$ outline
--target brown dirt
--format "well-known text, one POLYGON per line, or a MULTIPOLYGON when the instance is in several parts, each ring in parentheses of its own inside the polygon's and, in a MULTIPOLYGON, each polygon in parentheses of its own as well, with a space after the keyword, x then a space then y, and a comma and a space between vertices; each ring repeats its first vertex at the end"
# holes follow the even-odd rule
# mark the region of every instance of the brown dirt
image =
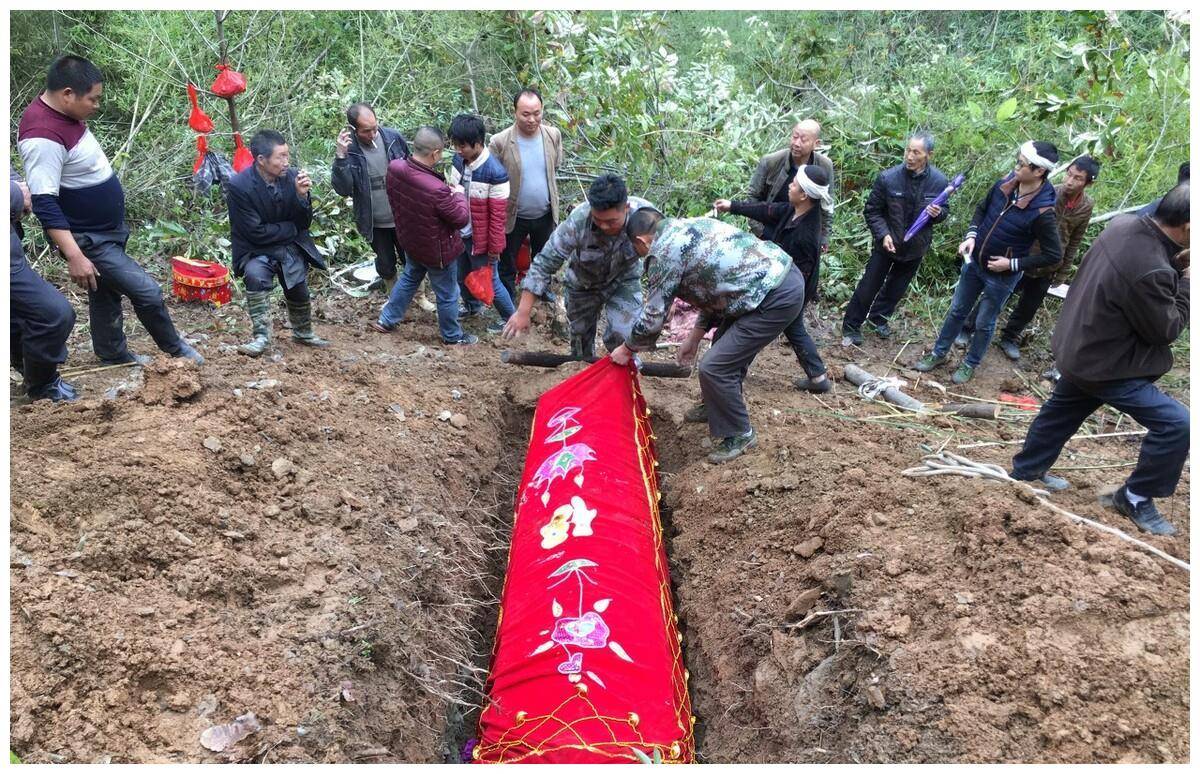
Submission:
MULTIPOLYGON (((141 374, 120 369, 79 376, 87 399, 70 406, 14 404, 11 431, 11 747, 27 762, 362 761, 436 762, 453 758, 471 729, 491 636, 514 492, 535 399, 575 368, 541 371, 499 365, 496 342, 458 351, 440 346, 429 314, 386 338, 362 329, 379 302, 338 297, 319 302, 319 330, 335 347, 317 352, 291 344, 281 326, 274 356, 252 361, 228 350, 247 329, 240 309, 172 308, 183 329, 199 336, 205 368, 161 360, 141 374), (201 730, 254 711, 264 728, 223 754, 199 746, 201 730), (436 418, 446 410, 467 415, 462 429, 436 418)), ((1188 577, 1159 560, 1030 505, 1002 486, 964 479, 899 477, 929 447, 1023 437, 1023 424, 956 420, 906 427, 862 419, 885 411, 860 400, 844 382, 820 400, 790 389, 797 370, 790 352, 773 345, 756 363, 746 386, 761 448, 724 467, 703 463, 705 429, 681 423, 697 384, 646 380, 662 457, 672 568, 696 713, 699 759, 709 762, 990 761, 1156 762, 1188 760, 1188 577)), ((1073 511, 1124 529, 1131 525, 1095 504, 1098 487, 1121 480, 1122 469, 1068 471, 1075 488, 1055 500, 1073 511)), ((843 353, 825 324, 816 330, 836 377, 845 361, 883 372, 906 339, 843 353)), ((1078 443, 1070 467, 1134 459, 1137 438, 1078 443)), ((1161 504, 1182 534, 1151 542, 1180 557, 1189 555, 1188 474, 1177 496, 1161 504)), ((994 351, 967 393, 988 398, 1022 384, 994 351)), ((965 451, 972 458, 1005 464, 1014 446, 965 451)), ((76 330, 71 367, 91 365, 85 332, 76 330)), ((911 363, 923 343, 916 339, 898 360, 911 363)), ((152 351, 144 334, 131 327, 139 351, 152 351)), ((935 401, 939 393, 922 384, 912 394, 935 401)), ((528 346, 563 346, 538 333, 528 346)))

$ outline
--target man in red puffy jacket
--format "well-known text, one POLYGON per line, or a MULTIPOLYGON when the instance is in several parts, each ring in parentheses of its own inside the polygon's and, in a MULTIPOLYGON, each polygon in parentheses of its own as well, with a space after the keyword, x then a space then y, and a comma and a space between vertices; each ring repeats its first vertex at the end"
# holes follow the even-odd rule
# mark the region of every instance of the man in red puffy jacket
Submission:
POLYGON ((409 259, 377 321, 370 323, 372 329, 385 333, 393 331, 404 315, 422 280, 428 275, 435 292, 439 330, 444 344, 478 344, 478 337, 463 332, 458 319, 459 291, 454 263, 465 248, 459 232, 469 221, 468 206, 461 187, 452 188, 435 168, 442 158, 446 143, 445 134, 437 127, 423 126, 417 130, 411 143, 412 154, 409 158, 394 160, 389 164, 386 181, 387 195, 395 217, 398 241, 409 259))

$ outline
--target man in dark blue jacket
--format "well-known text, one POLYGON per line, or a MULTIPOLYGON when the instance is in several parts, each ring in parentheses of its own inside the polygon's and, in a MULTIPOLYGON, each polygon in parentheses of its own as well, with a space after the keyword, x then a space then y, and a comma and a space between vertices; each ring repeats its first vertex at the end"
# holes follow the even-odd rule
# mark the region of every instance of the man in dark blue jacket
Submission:
POLYGON ((974 334, 964 360, 953 374, 952 383, 959 384, 969 381, 986 353, 1002 306, 1021 278, 1024 270, 1059 263, 1062 253, 1054 207, 1057 195, 1047 177, 1058 161, 1058 150, 1050 143, 1029 141, 1020 146, 1014 171, 994 185, 977 207, 966 237, 957 250, 964 261, 951 306, 932 350, 915 365, 916 371, 927 372, 946 362, 954 341, 976 301, 982 295, 974 334), (1042 253, 1029 255, 1035 241, 1041 243, 1042 253))
POLYGON ((949 208, 935 207, 932 203, 948 184, 946 176, 930 163, 934 148, 934 139, 929 132, 917 132, 909 138, 903 163, 887 169, 878 175, 864 209, 864 215, 873 239, 873 247, 868 263, 849 303, 842 323, 843 345, 862 345, 861 325, 868 320, 882 338, 893 335, 888 322, 916 273, 932 241, 932 225, 946 220, 949 208), (906 243, 902 237, 923 209, 928 209, 931 221, 906 243))
POLYGON ((352 197, 356 225, 359 232, 372 246, 376 256, 375 267, 384 284, 385 295, 389 294, 396 279, 398 264, 404 264, 405 256, 397 241, 394 218, 387 199, 385 181, 388 164, 393 160, 409 158, 410 150, 406 141, 397 130, 379 124, 372 106, 364 101, 349 105, 346 112, 347 125, 337 138, 330 183, 339 195, 352 197))
POLYGON ((327 268, 308 231, 312 221, 311 184, 307 172, 291 168, 289 148, 281 133, 263 129, 255 134, 249 145, 255 164, 232 177, 227 187, 234 275, 244 278, 248 311, 254 339, 238 348, 243 353, 257 358, 269 345, 271 333, 270 295, 277 276, 282 286, 294 338, 298 343, 318 347, 328 346, 327 342, 312 331, 311 304, 306 278, 309 264, 322 269, 327 268))

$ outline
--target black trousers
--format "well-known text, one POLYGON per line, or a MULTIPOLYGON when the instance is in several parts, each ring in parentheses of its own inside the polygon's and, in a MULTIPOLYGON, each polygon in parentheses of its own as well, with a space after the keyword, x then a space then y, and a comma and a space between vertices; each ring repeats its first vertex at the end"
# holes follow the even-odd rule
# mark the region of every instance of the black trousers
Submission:
POLYGON ((20 242, 13 231, 10 236, 10 359, 12 364, 20 369, 25 361, 61 364, 68 358, 66 343, 76 319, 76 315, 66 298, 53 286, 32 269, 25 258, 20 242))
POLYGON ((290 288, 284 280, 282 266, 278 260, 267 256, 258 256, 247 261, 244 270, 243 277, 246 290, 253 292, 270 292, 273 288, 275 279, 278 277, 286 299, 294 303, 303 303, 311 300, 306 280, 293 283, 290 288))
POLYGON ((897 261, 887 252, 877 248, 873 250, 846 310, 842 325, 843 333, 858 332, 866 319, 876 325, 888 322, 922 263, 920 258, 909 261, 897 261))
POLYGON ((507 234, 505 247, 499 262, 499 275, 501 283, 509 293, 514 305, 520 301, 515 283, 517 274, 516 257, 526 236, 530 238, 531 259, 541 251, 556 227, 553 217, 553 210, 548 210, 542 217, 535 219, 516 218, 513 230, 507 234))
POLYGON ((129 256, 125 249, 129 235, 128 227, 109 232, 73 232, 76 243, 98 272, 97 289, 88 292, 89 312, 93 350, 100 360, 121 361, 128 356, 127 341, 123 329, 122 297, 128 297, 136 315, 161 351, 173 356, 180 355, 183 343, 166 308, 160 284, 129 256))
MULTIPOLYGON (((1018 296, 1017 301, 1000 333, 1000 340, 1019 343, 1021 334, 1036 315, 1054 282, 1053 277, 1032 277, 1024 274, 1014 294, 1018 296)), ((978 304, 968 317, 964 330, 974 330, 978 304)))
POLYGON ((386 228, 374 228, 371 242, 375 257, 375 267, 378 275, 385 279, 394 279, 397 274, 397 267, 403 265, 406 260, 405 254, 398 242, 395 226, 386 228))

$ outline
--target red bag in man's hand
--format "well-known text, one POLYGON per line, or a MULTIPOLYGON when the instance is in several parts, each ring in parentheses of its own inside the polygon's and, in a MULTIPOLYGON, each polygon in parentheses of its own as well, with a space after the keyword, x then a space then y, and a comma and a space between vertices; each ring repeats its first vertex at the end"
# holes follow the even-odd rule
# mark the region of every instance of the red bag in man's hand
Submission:
POLYGON ((215 66, 220 72, 212 84, 211 91, 218 96, 224 98, 230 98, 244 92, 248 86, 244 75, 231 69, 228 65, 219 64, 215 66))
POLYGON ((489 262, 482 266, 469 272, 463 282, 472 295, 479 301, 488 305, 494 305, 494 291, 492 281, 492 267, 489 262))

